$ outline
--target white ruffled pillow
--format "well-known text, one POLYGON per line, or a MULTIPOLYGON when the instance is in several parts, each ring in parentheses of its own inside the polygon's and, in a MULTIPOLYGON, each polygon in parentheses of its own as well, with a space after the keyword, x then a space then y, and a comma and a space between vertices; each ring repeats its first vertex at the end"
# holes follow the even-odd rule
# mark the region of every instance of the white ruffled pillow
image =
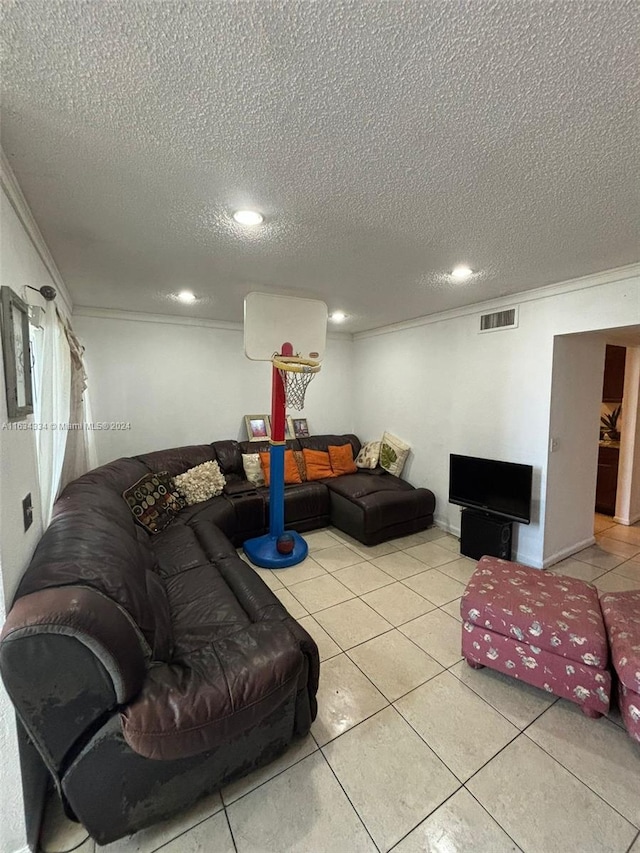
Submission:
POLYGON ((257 487, 265 486, 266 481, 261 463, 260 457, 258 453, 242 454, 242 461, 246 479, 252 484, 257 487))
POLYGON ((189 506, 209 499, 222 493, 226 481, 216 461, 208 461, 190 469, 184 473, 174 477, 174 484, 176 488, 185 499, 189 506))

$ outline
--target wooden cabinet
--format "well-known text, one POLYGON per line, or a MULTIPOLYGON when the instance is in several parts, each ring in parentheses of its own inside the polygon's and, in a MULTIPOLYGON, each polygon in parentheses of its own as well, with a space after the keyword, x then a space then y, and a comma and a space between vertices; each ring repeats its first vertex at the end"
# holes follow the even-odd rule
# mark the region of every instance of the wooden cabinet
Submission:
POLYGON ((623 394, 626 348, 620 346, 606 345, 606 351, 602 401, 614 401, 618 402, 622 400, 623 394))
POLYGON ((619 448, 615 447, 599 446, 596 498, 595 508, 597 512, 613 516, 615 512, 619 456, 619 448))

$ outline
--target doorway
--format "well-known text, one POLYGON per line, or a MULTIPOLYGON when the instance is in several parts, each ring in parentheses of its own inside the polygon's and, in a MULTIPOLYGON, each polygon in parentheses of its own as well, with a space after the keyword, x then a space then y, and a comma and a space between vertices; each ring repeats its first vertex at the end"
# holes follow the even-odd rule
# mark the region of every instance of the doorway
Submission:
POLYGON ((623 405, 626 347, 607 343, 606 348, 600 412, 600 424, 595 509, 598 514, 611 517, 612 521, 616 513, 616 501, 617 497, 621 439, 621 416, 623 405))

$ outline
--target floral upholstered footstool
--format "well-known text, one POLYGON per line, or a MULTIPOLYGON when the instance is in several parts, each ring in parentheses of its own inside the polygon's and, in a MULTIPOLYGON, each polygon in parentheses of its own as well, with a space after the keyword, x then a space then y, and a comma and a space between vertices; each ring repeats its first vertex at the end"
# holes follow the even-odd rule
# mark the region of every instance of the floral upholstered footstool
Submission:
POLYGON ((473 668, 486 666, 579 704, 587 716, 598 717, 609 712, 611 677, 607 670, 608 650, 606 633, 597 593, 594 587, 577 579, 555 575, 497 558, 485 556, 480 559, 461 600, 462 630, 462 654, 473 668))
POLYGON ((640 741, 640 589, 624 592, 603 594, 600 600, 611 648, 612 663, 618 677, 618 697, 620 710, 627 730, 631 737, 640 741))

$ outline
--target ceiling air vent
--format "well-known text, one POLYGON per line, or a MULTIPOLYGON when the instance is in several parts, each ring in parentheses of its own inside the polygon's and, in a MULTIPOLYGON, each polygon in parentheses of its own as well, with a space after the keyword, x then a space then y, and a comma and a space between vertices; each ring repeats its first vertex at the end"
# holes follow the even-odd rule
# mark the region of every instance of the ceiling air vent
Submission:
POLYGON ((518 328, 518 307, 513 307, 501 311, 480 315, 480 327, 479 332, 491 332, 500 330, 518 328))

